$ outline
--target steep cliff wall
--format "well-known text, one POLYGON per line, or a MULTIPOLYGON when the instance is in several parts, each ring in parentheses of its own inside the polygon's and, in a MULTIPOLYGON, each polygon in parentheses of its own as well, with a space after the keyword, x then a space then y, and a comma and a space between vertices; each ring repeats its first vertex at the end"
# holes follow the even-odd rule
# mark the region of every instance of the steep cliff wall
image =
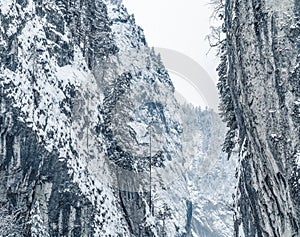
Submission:
POLYGON ((172 82, 158 55, 147 46, 142 29, 136 25, 133 16, 129 15, 119 0, 8 0, 0 2, 0 178, 0 235, 6 236, 13 231, 18 236, 99 236, 103 237, 160 236, 230 236, 233 227, 229 222, 231 213, 228 207, 231 197, 232 170, 228 172, 231 163, 223 164, 224 157, 218 153, 224 127, 214 112, 189 109, 188 114, 175 100, 172 82), (220 189, 215 196, 212 191, 215 187, 220 189), (212 185, 206 189, 207 184, 213 179, 212 185), (229 191, 223 196, 222 189, 229 191))
POLYGON ((222 108, 224 112, 224 117, 231 129, 227 136, 225 149, 230 153, 236 141, 240 148, 240 166, 237 174, 238 182, 236 197, 235 231, 237 236, 299 236, 300 216, 299 182, 300 122, 299 104, 300 100, 300 83, 299 64, 300 42, 299 1, 288 0, 282 1, 260 0, 232 1, 227 0, 225 4, 225 15, 224 30, 227 36, 222 46, 222 62, 219 68, 220 80, 219 87, 222 98, 222 108))
MULTIPOLYGON (((177 165, 181 146, 175 146, 180 140, 180 120, 177 116, 178 107, 173 95, 174 89, 169 77, 159 58, 146 44, 141 28, 135 25, 133 18, 118 1, 70 0, 45 1, 35 0, 11 1, 0 2, 1 32, 0 44, 1 64, 1 143, 0 196, 2 205, 12 214, 18 213, 17 219, 24 236, 160 236, 163 228, 160 220, 150 214, 149 209, 149 125, 152 121, 159 125, 152 126, 153 133, 159 129, 163 145, 153 136, 153 143, 161 144, 152 154, 156 162, 150 165, 160 166, 153 170, 153 184, 158 181, 157 174, 163 166, 172 167, 176 175, 180 175, 177 165)), ((172 220, 164 227, 172 236, 185 234, 186 201, 185 197, 186 193, 183 189, 179 204, 166 200, 170 208, 175 209, 172 220)), ((162 208, 154 202, 156 214, 162 208)), ((152 186, 154 195, 158 196, 152 186)))

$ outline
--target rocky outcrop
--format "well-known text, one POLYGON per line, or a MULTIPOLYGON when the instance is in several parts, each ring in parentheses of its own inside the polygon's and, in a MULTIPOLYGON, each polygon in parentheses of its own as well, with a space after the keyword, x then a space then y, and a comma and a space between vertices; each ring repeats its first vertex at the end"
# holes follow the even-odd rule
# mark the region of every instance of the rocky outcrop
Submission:
MULTIPOLYGON (((149 140, 140 128, 146 128, 150 116, 164 125, 164 138, 171 144, 180 133, 173 127, 179 123, 178 119, 170 116, 177 104, 173 96, 174 89, 167 73, 157 56, 147 46, 141 30, 118 1, 41 1, 25 0, 0 2, 1 32, 0 52, 1 56, 1 167, 0 171, 1 187, 1 204, 11 213, 17 213, 17 220, 24 236, 157 236, 161 233, 159 223, 149 215, 149 194, 147 156, 143 153, 148 146, 142 139, 149 140), (161 95, 171 98, 170 113, 166 109, 165 100, 161 95), (144 100, 138 100, 144 88, 148 90, 142 95, 144 100), (138 175, 137 179, 126 179, 132 175, 138 175)), ((173 223, 166 225, 170 233, 184 234, 185 217, 185 200, 183 200, 178 212, 178 219, 173 221, 179 226, 176 231, 173 223)), ((179 152, 176 148, 162 147, 166 158, 161 159, 177 160, 179 152)))
POLYGON ((237 236, 299 236, 300 221, 299 216, 299 154, 300 150, 299 111, 299 87, 299 42, 300 38, 299 11, 299 1, 285 1, 257 0, 233 1, 226 1, 224 30, 226 34, 226 41, 222 46, 223 51, 222 62, 219 68, 220 80, 219 87, 222 97, 222 109, 224 113, 224 117, 231 129, 227 136, 225 148, 229 153, 233 149, 236 138, 240 149, 240 166, 237 174, 238 184, 236 198, 235 232, 237 236))

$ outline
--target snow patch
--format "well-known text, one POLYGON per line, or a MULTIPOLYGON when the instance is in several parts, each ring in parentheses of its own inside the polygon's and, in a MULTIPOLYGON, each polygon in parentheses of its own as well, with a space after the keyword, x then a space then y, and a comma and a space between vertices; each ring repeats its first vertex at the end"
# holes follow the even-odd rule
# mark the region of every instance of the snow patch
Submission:
POLYGON ((12 6, 15 4, 15 0, 3 0, 0 2, 0 6, 1 12, 3 15, 7 15, 12 8, 12 6))
POLYGON ((274 0, 267 0, 265 1, 266 7, 267 9, 271 9, 275 11, 283 13, 287 13, 293 10, 294 5, 294 1, 288 0, 280 0, 282 1, 274 0))

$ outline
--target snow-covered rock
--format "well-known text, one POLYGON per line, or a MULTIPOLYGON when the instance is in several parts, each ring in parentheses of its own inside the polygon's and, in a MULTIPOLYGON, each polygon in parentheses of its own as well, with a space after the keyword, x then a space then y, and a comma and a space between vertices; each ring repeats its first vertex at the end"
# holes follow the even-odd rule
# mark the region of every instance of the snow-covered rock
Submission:
POLYGON ((224 29, 226 33, 226 39, 222 45, 222 62, 219 68, 220 80, 219 87, 222 97, 222 107, 225 119, 230 129, 226 138, 225 149, 230 153, 236 140, 240 148, 238 178, 235 209, 235 228, 236 236, 299 236, 300 217, 299 167, 297 165, 300 146, 299 105, 299 75, 300 10, 300 1, 288 1, 257 0, 241 1, 226 1, 224 29))
POLYGON ((185 125, 189 118, 184 117, 183 109, 174 98, 174 88, 169 76, 158 55, 147 45, 141 28, 137 26, 120 1, 112 0, 20 0, 0 2, 0 95, 0 203, 11 213, 18 213, 17 223, 21 225, 24 236, 144 236, 189 236, 201 236, 201 228, 218 232, 220 236, 228 236, 233 227, 226 221, 231 214, 227 207, 231 191, 223 195, 221 190, 232 182, 231 178, 221 186, 211 180, 223 179, 222 174, 227 174, 227 165, 223 166, 223 155, 219 156, 220 134, 225 133, 221 122, 201 124, 201 115, 204 121, 210 121, 205 116, 217 116, 213 111, 191 112, 191 119, 200 119, 190 127, 185 125), (220 196, 212 198, 205 194, 205 188, 201 187, 202 197, 196 185, 200 176, 203 184, 218 185, 220 196), (205 208, 206 217, 202 217, 201 208, 205 208))

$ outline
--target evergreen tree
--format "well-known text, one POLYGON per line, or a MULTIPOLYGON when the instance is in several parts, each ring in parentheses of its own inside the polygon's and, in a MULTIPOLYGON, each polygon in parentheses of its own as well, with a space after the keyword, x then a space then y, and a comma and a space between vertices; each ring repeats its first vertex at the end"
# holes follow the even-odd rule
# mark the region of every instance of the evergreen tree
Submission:
POLYGON ((227 123, 227 127, 229 128, 226 135, 225 140, 223 147, 223 151, 227 153, 229 158, 233 149, 235 145, 235 132, 237 128, 237 124, 234 110, 234 106, 232 96, 228 82, 228 80, 230 80, 227 75, 228 67, 226 42, 224 42, 221 46, 221 61, 217 69, 219 77, 218 87, 220 95, 221 102, 220 104, 221 116, 223 117, 223 121, 227 123))

